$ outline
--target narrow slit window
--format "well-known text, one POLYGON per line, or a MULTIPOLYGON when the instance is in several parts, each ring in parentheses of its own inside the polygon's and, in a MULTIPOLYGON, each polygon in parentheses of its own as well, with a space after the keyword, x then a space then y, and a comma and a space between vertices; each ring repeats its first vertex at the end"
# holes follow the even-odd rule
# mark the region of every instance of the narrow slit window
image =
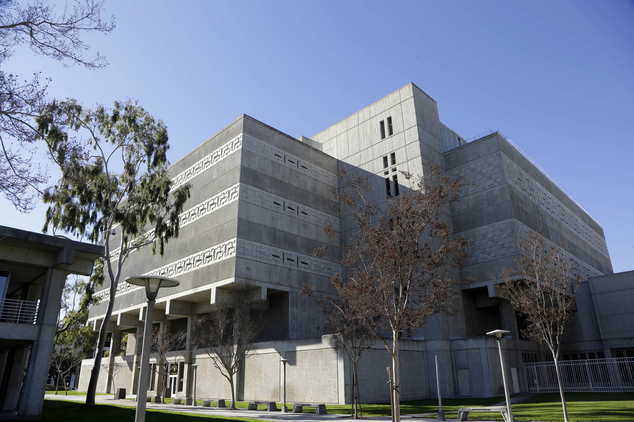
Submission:
POLYGON ((388 158, 389 157, 385 156, 383 158, 383 167, 386 168, 388 167, 388 158))
POLYGON ((380 129, 381 139, 384 139, 386 137, 385 130, 385 121, 381 120, 383 121, 380 121, 380 129))
POLYGON ((388 116, 387 121, 388 136, 392 136, 393 134, 393 129, 392 118, 388 116))
POLYGON ((397 175, 395 175, 393 176, 394 186, 394 195, 397 196, 399 195, 399 187, 397 175))
POLYGON ((392 165, 395 165, 396 163, 396 159, 395 152, 394 152, 390 154, 391 162, 392 165))
POLYGON ((391 183, 389 177, 385 179, 386 193, 387 197, 390 197, 391 195, 391 183))

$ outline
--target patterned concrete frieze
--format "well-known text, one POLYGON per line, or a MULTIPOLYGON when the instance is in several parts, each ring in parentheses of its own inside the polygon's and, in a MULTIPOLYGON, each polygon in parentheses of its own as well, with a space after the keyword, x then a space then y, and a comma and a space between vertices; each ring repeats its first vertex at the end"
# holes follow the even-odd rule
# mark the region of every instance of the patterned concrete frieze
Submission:
POLYGON ((607 246, 605 239, 598 233, 594 230, 566 206, 509 158, 504 156, 503 160, 509 185, 538 205, 543 210, 590 245, 605 257, 609 258, 607 246))
POLYGON ((281 164, 298 172, 305 174, 330 186, 336 188, 338 187, 338 180, 337 175, 321 168, 305 160, 301 160, 295 156, 286 152, 267 143, 261 141, 249 135, 244 134, 243 141, 243 147, 244 149, 259 155, 272 161, 281 164))
POLYGON ((172 179, 172 190, 176 189, 186 183, 206 170, 207 170, 235 152, 240 150, 242 146, 242 141, 243 135, 240 134, 196 163, 185 170, 172 179))

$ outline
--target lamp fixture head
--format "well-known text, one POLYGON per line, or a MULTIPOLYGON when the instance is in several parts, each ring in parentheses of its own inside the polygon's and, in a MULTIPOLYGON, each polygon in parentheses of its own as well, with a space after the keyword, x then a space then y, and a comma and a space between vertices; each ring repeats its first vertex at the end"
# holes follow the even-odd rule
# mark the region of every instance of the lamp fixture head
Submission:
POLYGON ((497 340, 501 340, 501 338, 505 335, 510 334, 510 331, 507 330, 497 329, 486 333, 486 335, 494 335, 497 340))
POLYGON ((150 300, 154 300, 156 297, 160 287, 174 287, 179 285, 181 283, 178 281, 167 277, 161 276, 132 276, 125 279, 126 282, 130 284, 140 286, 144 286, 146 291, 147 298, 150 300))

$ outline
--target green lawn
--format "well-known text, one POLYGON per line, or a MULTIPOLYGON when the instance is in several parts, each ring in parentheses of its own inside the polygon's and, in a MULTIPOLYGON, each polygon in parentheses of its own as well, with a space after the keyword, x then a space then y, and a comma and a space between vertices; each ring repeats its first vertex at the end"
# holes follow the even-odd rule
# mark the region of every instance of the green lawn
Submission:
MULTIPOLYGON (((634 422, 634 393, 566 393, 569 418, 571 422, 634 422)), ((517 420, 563 422, 563 415, 559 394, 542 394, 533 397, 528 402, 512 406, 514 415, 517 420)), ((502 397, 486 398, 443 399, 443 410, 449 418, 456 419, 458 408, 468 406, 487 406, 497 404, 505 399, 502 397)), ((417 414, 434 413, 438 411, 438 404, 436 399, 405 401, 401 403, 401 414, 417 414)), ((366 404, 362 406, 362 412, 365 417, 390 416, 390 403, 383 404, 366 404)), ((489 413, 470 413, 469 419, 494 420, 502 420, 501 414, 489 413)), ((350 414, 350 406, 328 405, 328 413, 350 414)), ((310 412, 310 408, 304 410, 310 412)))
MULTIPOLYGON (((634 422, 634 393, 566 393, 569 418, 571 422, 634 422)), ((110 405, 100 405, 95 408, 86 408, 82 403, 46 400, 44 404, 43 421, 65 421, 69 422, 87 420, 94 422, 111 422, 112 418, 126 418, 131 421, 134 417, 134 409, 110 405)), ((525 403, 513 405, 513 412, 517 421, 535 421, 564 422, 558 394, 542 394, 533 397, 525 403)), ((487 406, 501 402, 504 397, 484 398, 443 399, 443 408, 448 419, 457 419, 457 408, 467 406, 487 406)), ((401 411, 402 415, 433 413, 438 411, 437 399, 417 400, 401 402, 401 411)), ((147 422, 162 421, 184 422, 192 417, 205 417, 229 420, 255 420, 250 419, 195 415, 185 415, 163 411, 148 410, 147 422)), ((390 416, 390 403, 380 403, 378 404, 363 404, 362 409, 363 417, 390 416)), ((469 419, 492 420, 502 420, 501 414, 489 413, 470 413, 469 419)), ((335 414, 350 414, 350 405, 327 405, 328 413, 335 414)), ((246 409, 249 402, 236 402, 236 408, 246 409)), ((310 408, 305 408, 305 412, 315 412, 310 408)), ((174 399, 166 399, 166 403, 172 403, 174 399)), ((202 405, 202 400, 197 400, 198 405, 202 405)), ((265 406, 261 405, 259 409, 264 410, 265 406)), ((288 403, 289 410, 293 405, 288 403)), ((278 410, 282 405, 278 403, 278 410)))
MULTIPOLYGON (((54 400, 45 400, 41 420, 52 422, 81 422, 85 421, 96 422, 129 421, 133 421, 135 417, 135 408, 112 405, 101 404, 94 407, 87 407, 82 403, 54 400)), ((255 419, 245 418, 234 418, 208 415, 195 415, 148 409, 146 415, 146 422, 192 422, 192 418, 199 419, 214 419, 214 422, 232 421, 257 422, 262 422, 255 419)))

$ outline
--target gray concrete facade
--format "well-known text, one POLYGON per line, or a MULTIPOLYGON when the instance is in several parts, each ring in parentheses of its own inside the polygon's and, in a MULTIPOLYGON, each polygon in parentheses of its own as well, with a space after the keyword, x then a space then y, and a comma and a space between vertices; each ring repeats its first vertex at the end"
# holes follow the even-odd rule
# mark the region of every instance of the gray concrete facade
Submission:
MULTIPOLYGON (((440 358, 442 393, 449 396, 484 396, 500 394, 501 378, 495 341, 483 335, 496 328, 510 329, 511 337, 502 341, 515 391, 522 391, 521 363, 527 354, 538 354, 539 347, 520 339, 517 319, 510 305, 495 295, 494 277, 505 267, 512 266, 517 241, 532 231, 540 230, 553 245, 568 245, 579 274, 585 279, 613 273, 602 227, 498 132, 469 143, 439 120, 438 103, 413 84, 409 84, 313 136, 295 139, 244 114, 172 165, 169 171, 176 185, 190 182, 192 195, 181 218, 180 238, 170 240, 163 258, 142 250, 131 255, 121 279, 130 275, 159 274, 179 279, 180 287, 158 292, 154 322, 191 333, 191 317, 230 304, 231 290, 244 285, 251 289, 253 306, 263 310, 264 328, 256 348, 236 377, 239 399, 280 400, 280 357, 290 359, 288 390, 292 400, 341 404, 350 401, 350 365, 344 357, 331 350, 329 337, 322 330, 323 317, 317 301, 298 294, 303 283, 313 286, 315 298, 336 294, 329 279, 342 270, 337 246, 348 238, 354 226, 338 217, 333 192, 340 187, 337 173, 341 167, 367 175, 374 188, 370 198, 379 204, 406 186, 401 170, 417 175, 427 175, 429 161, 438 165, 445 174, 462 178, 467 184, 458 203, 446 210, 445 218, 454 231, 473 242, 463 269, 454 269, 455 277, 473 280, 462 288, 456 316, 436 315, 402 347, 402 396, 408 398, 436 396, 434 356, 440 358), (328 239, 322 229, 324 222, 340 229, 340 239, 328 239), (322 258, 312 256, 314 249, 325 244, 331 246, 322 258)), ((109 329, 117 337, 129 333, 126 354, 112 359, 126 369, 117 375, 116 383, 135 392, 140 350, 135 340, 145 316, 145 291, 123 284, 119 285, 109 329)), ((190 347, 183 351, 175 351, 170 359, 179 365, 175 387, 177 396, 191 396, 192 378, 191 363, 197 363, 199 397, 226 398, 228 387, 206 357, 190 347)), ((389 399, 384 377, 389 355, 376 345, 362 362, 361 387, 363 400, 375 401, 389 399)), ((105 303, 92 307, 89 320, 98 328, 105 312, 105 303)), ((99 389, 106 391, 113 374, 101 376, 99 389)), ((83 371, 79 389, 86 388, 88 371, 83 371)), ((106 285, 97 295, 107 297, 106 285)))
POLYGON ((92 272, 94 260, 103 255, 103 247, 1 226, 0 228, 0 404, 3 415, 25 418, 40 418, 45 390, 49 371, 62 295, 66 277, 70 274, 89 276, 92 272))

